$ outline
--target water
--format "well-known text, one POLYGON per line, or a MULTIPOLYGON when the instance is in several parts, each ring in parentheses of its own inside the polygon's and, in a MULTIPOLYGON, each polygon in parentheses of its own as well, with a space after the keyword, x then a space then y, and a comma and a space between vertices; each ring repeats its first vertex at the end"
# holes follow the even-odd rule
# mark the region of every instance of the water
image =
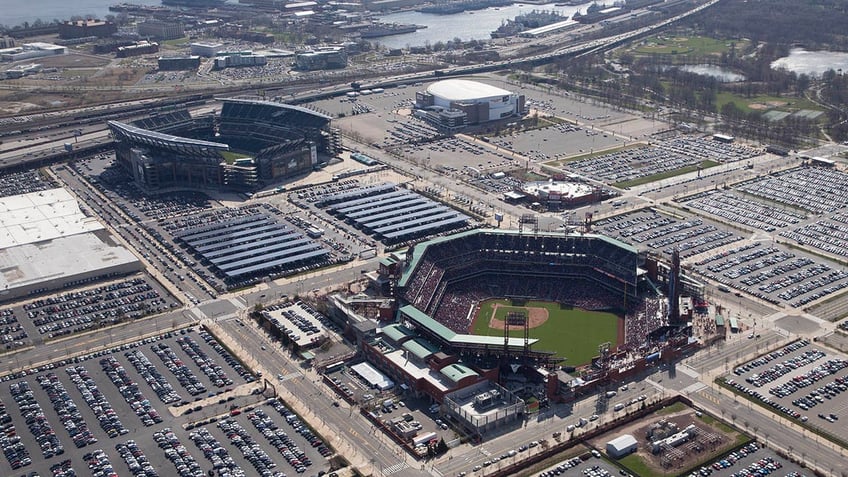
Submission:
MULTIPOLYGON (((24 22, 33 23, 37 18, 49 22, 55 19, 62 20, 69 20, 71 16, 83 16, 103 19, 108 14, 112 13, 107 9, 111 5, 121 3, 125 0, 39 0, 35 1, 29 0, 1 0, 2 8, 0 15, 0 24, 11 26, 20 25, 24 22)), ((142 5, 161 5, 160 0, 126 0, 127 2, 142 5)))
POLYGON ((704 76, 709 76, 717 79, 721 82, 737 82, 745 80, 745 76, 728 69, 713 65, 701 64, 699 65, 686 65, 679 67, 680 70, 704 76))
MULTIPOLYGON (((78 16, 103 19, 106 15, 115 13, 109 11, 107 7, 120 3, 129 3, 138 5, 157 6, 161 5, 161 0, 38 0, 34 1, 20 0, 0 0, 0 24, 12 27, 26 22, 33 23, 37 18, 49 23, 56 18, 61 21, 68 20, 73 16, 78 16)), ((228 1, 236 4, 237 0, 228 0, 228 1)))
POLYGON ((831 70, 839 70, 848 71, 848 53, 824 51, 807 51, 800 48, 790 49, 789 56, 781 58, 771 63, 771 67, 775 69, 784 68, 795 73, 800 74, 804 73, 811 76, 819 76, 826 71, 831 70))
POLYGON ((575 6, 557 7, 553 3, 538 5, 516 3, 506 7, 491 7, 486 9, 449 15, 428 14, 409 11, 380 16, 380 21, 388 23, 396 23, 425 25, 429 28, 419 30, 413 33, 376 38, 371 41, 384 45, 389 48, 405 48, 409 46, 423 46, 435 44, 440 41, 446 42, 457 37, 464 41, 490 39, 490 34, 502 24, 506 19, 514 19, 517 15, 535 10, 557 11, 568 19, 575 12, 579 10, 585 14, 585 6, 575 6))

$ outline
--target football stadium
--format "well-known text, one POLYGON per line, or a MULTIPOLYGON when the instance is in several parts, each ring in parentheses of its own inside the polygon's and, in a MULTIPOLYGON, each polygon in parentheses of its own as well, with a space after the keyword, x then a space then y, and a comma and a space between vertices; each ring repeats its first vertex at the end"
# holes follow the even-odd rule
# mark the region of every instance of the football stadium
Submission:
POLYGON ((306 108, 273 102, 247 99, 222 99, 220 113, 195 117, 185 110, 145 118, 130 124, 114 121, 108 123, 114 139, 117 162, 123 167, 141 189, 147 192, 175 188, 247 191, 257 189, 287 178, 311 171, 319 162, 319 156, 334 157, 340 146, 340 134, 330 126, 331 117, 306 108))

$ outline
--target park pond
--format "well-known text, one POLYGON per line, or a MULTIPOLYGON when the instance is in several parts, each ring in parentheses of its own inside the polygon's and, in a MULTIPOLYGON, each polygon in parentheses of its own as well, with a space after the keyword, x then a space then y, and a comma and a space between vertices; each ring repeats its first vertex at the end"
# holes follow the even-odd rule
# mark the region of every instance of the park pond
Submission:
POLYGON ((799 48, 790 49, 789 55, 772 62, 771 67, 775 69, 783 68, 798 74, 805 74, 813 76, 820 76, 826 71, 830 70, 841 71, 848 70, 848 53, 827 51, 809 51, 799 48))
POLYGON ((714 65, 702 64, 696 65, 684 65, 679 67, 680 70, 704 76, 709 76, 714 78, 723 83, 737 82, 745 80, 745 76, 729 69, 714 65))

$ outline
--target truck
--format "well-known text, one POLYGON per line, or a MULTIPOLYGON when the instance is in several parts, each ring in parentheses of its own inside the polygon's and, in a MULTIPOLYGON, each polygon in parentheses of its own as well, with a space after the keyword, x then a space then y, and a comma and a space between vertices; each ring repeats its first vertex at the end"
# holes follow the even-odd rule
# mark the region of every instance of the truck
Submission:
POLYGON ((414 447, 419 447, 417 446, 425 445, 432 441, 437 439, 438 435, 434 432, 428 432, 415 437, 414 436, 413 441, 414 447))

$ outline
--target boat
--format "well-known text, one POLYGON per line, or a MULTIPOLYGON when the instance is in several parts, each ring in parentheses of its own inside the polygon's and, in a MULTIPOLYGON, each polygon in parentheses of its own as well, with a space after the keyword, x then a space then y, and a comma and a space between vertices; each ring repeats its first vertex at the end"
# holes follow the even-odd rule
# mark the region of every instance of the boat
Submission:
POLYGON ((427 26, 411 24, 397 24, 375 23, 364 29, 360 30, 360 38, 374 38, 395 35, 415 32, 419 29, 425 28, 427 26))
POLYGON ((442 14, 454 14, 472 10, 480 10, 492 7, 500 7, 510 5, 513 0, 461 0, 457 2, 442 1, 416 9, 417 12, 423 13, 442 14))
POLYGON ((161 0, 162 4, 168 6, 191 7, 203 7, 201 8, 218 7, 224 5, 226 0, 161 0))

